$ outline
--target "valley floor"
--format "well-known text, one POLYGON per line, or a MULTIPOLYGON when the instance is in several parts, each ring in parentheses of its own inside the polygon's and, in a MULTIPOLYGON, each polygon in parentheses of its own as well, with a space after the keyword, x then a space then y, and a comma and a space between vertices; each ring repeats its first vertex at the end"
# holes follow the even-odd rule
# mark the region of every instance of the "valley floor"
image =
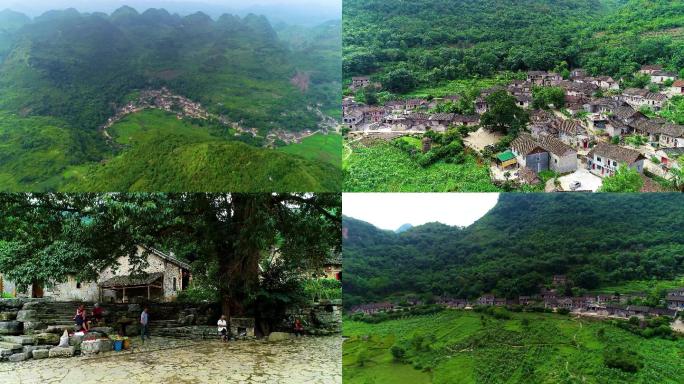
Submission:
POLYGON ((512 313, 510 319, 500 320, 484 314, 468 311, 447 310, 433 315, 416 316, 374 324, 345 320, 344 326, 343 365, 343 382, 364 384, 375 383, 534 383, 684 383, 684 339, 674 341, 656 338, 643 338, 619 328, 609 322, 554 314, 532 313, 512 313), (604 363, 604 350, 617 346, 637 353, 644 366, 637 373, 631 373, 607 367, 604 363), (398 347, 405 351, 405 356, 398 361, 392 356, 391 347, 398 347))

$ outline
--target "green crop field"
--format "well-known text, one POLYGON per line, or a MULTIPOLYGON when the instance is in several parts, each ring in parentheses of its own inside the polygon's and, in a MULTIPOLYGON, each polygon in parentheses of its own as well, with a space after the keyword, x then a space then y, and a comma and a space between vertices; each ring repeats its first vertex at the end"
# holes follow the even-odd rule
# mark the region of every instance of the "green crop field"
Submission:
POLYGON ((278 149, 282 152, 300 156, 311 160, 327 162, 339 167, 342 161, 342 136, 337 134, 332 134, 324 135, 319 133, 303 139, 301 143, 286 146, 278 149))
POLYGON ((357 384, 388 383, 437 383, 441 384, 478 383, 606 383, 684 383, 684 340, 646 339, 619 328, 608 322, 576 318, 562 315, 539 313, 511 313, 511 319, 499 320, 489 315, 468 311, 446 310, 433 315, 414 316, 372 324, 345 319, 343 332, 346 339, 343 349, 343 378, 345 383, 357 384), (604 350, 614 347, 620 347, 637 353, 644 366, 634 373, 607 367, 604 362, 604 350), (405 355, 397 360, 391 352, 392 347, 403 350, 405 355))
POLYGON ((385 142, 381 142, 371 145, 365 145, 354 143, 345 155, 343 166, 345 170, 344 191, 350 192, 373 191, 400 192, 456 192, 460 191, 479 192, 492 192, 500 190, 490 180, 488 166, 478 164, 476 159, 470 155, 463 164, 451 164, 440 162, 424 168, 415 162, 407 153, 385 142))

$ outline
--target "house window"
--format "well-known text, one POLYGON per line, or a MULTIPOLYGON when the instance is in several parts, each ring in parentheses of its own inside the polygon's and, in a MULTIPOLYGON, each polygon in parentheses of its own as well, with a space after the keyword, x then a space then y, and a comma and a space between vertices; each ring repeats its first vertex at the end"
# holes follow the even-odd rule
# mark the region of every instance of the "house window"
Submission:
POLYGON ((173 291, 176 291, 177 289, 177 280, 175 276, 173 279, 173 291))
POLYGON ((597 156, 596 159, 597 162, 602 162, 602 159, 601 158, 597 156))
POLYGON ((613 166, 616 167, 618 166, 616 165, 618 165, 616 161, 613 161, 613 166))
POLYGON ((79 281, 76 282, 76 287, 77 289, 81 289, 81 282, 79 281))

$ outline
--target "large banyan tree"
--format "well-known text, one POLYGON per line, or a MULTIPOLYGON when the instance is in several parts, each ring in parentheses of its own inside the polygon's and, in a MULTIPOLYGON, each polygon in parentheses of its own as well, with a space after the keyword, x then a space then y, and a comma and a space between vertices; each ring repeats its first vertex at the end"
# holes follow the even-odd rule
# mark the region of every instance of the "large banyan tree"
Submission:
POLYGON ((217 291, 224 315, 233 316, 243 314, 247 303, 261 287, 266 269, 276 267, 295 275, 303 275, 318 267, 341 246, 341 194, 280 193, 246 194, 227 193, 223 194, 195 193, 171 194, 49 194, 0 194, 0 272, 20 288, 65 281, 70 275, 81 281, 94 281, 104 268, 117 265, 117 258, 127 257, 135 273, 144 271, 147 261, 146 255, 136 253, 137 245, 142 244, 172 251, 193 265, 193 275, 217 291))

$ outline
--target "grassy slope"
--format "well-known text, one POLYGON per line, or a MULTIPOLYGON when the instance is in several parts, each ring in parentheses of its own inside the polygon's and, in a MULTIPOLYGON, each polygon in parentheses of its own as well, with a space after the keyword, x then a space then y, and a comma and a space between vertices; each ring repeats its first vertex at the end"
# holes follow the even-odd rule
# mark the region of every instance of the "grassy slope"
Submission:
POLYGON ((66 173, 72 180, 61 189, 72 191, 232 191, 268 191, 277 190, 300 191, 337 191, 341 182, 339 168, 331 164, 310 161, 302 157, 249 146, 240 142, 228 141, 212 136, 206 128, 198 127, 184 121, 180 121, 173 115, 157 111, 146 111, 128 117, 111 128, 111 133, 119 143, 132 145, 103 165, 99 164, 69 169, 66 173))
POLYGON ((364 191, 411 192, 455 192, 459 191, 480 192, 490 192, 499 190, 490 181, 488 170, 487 166, 478 166, 472 157, 465 164, 454 164, 438 163, 424 169, 414 161, 404 152, 386 143, 381 143, 370 146, 363 146, 357 145, 344 161, 345 174, 344 191, 351 192, 364 191))
POLYGON ((681 363, 684 353, 684 340, 673 341, 642 338, 604 322, 574 319, 570 317, 550 314, 515 313, 511 320, 495 320, 489 316, 484 323, 478 313, 448 310, 435 315, 419 316, 373 324, 350 321, 344 322, 344 335, 350 337, 343 346, 343 378, 346 383, 485 383, 680 383, 684 381, 684 367, 681 363), (637 352, 643 357, 644 368, 634 375, 604 367, 602 353, 608 346, 621 346, 637 352), (410 340, 418 333, 436 337, 429 350, 418 352, 410 348, 410 340), (409 348, 407 363, 394 363, 388 349, 395 343, 409 348), (358 366, 358 353, 366 349, 370 359, 363 368, 358 366), (522 325, 521 320, 527 318, 529 326, 522 325), (605 335, 599 336, 598 329, 604 329, 605 335))
POLYGON ((81 161, 74 156, 74 148, 77 144, 66 124, 60 119, 48 117, 31 117, 25 118, 9 113, 0 112, 0 191, 53 190, 62 182, 61 172, 71 164, 81 161))
POLYGON ((280 152, 296 155, 312 160, 317 161, 327 162, 339 167, 342 161, 342 135, 334 134, 325 135, 321 134, 316 134, 302 140, 300 144, 294 144, 279 148, 280 152))

